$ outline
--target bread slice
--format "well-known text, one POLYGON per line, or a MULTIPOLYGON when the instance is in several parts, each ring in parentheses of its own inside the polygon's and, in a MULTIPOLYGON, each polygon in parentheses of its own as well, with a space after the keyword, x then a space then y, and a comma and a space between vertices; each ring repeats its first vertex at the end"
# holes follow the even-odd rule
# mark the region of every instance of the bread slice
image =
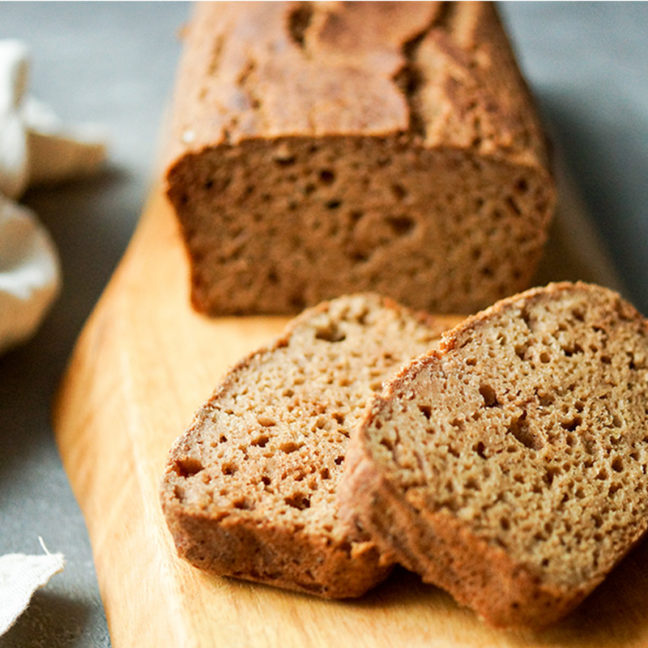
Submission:
POLYGON ((168 195, 177 213, 191 264, 191 294, 194 307, 209 314, 294 313, 326 299, 352 291, 373 290, 430 312, 471 313, 528 286, 543 248, 556 199, 545 140, 536 111, 494 7, 491 2, 234 2, 199 4, 188 28, 175 96, 166 175, 168 195))
POLYGON ((617 294, 595 285, 561 283, 529 291, 501 302, 461 324, 445 336, 440 349, 413 362, 389 384, 353 437, 339 494, 342 518, 358 516, 362 527, 383 547, 394 551, 400 563, 443 588, 495 626, 542 626, 555 621, 576 606, 602 579, 644 533, 648 525, 648 326, 643 317, 617 294))
POLYGON ((230 371, 207 404, 197 414, 192 426, 174 445, 163 480, 161 496, 165 516, 180 555, 198 567, 223 575, 248 579, 328 597, 357 597, 387 574, 373 543, 339 520, 334 501, 350 432, 359 421, 371 396, 401 364, 433 346, 443 330, 458 320, 419 315, 375 294, 340 297, 303 313, 272 346, 255 352, 230 371))

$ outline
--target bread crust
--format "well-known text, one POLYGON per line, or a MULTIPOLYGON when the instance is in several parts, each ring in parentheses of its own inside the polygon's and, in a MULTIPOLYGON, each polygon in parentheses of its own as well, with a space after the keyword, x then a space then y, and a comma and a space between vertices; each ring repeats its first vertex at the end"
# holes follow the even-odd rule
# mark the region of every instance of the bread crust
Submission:
POLYGON ((626 322, 645 339, 648 335, 648 323, 633 307, 611 291, 582 283, 563 282, 531 290, 499 302, 483 312, 468 318, 444 335, 439 349, 415 360, 386 385, 384 392, 375 399, 363 422, 356 430, 349 445, 345 474, 339 490, 338 500, 342 518, 353 521, 374 539, 383 552, 393 551, 393 559, 421 575, 423 580, 448 590, 458 602, 471 608, 492 626, 541 628, 557 621, 577 606, 604 578, 609 571, 644 535, 648 527, 648 518, 634 519, 627 531, 618 531, 613 551, 596 559, 598 567, 580 582, 557 582, 528 560, 513 557, 510 551, 472 530, 473 524, 436 501, 434 494, 408 493, 394 467, 378 458, 375 451, 375 423, 394 403, 396 398, 412 389, 414 379, 424 371, 440 365, 446 355, 470 343, 493 318, 514 308, 527 309, 535 302, 578 293, 609 301, 609 316, 626 322))

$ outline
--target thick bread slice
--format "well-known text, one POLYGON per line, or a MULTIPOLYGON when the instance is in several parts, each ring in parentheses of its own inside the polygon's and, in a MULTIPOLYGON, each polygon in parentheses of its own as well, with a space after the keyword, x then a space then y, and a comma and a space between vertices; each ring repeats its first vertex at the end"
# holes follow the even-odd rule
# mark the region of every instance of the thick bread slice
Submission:
POLYGON ((361 526, 409 568, 443 588, 495 626, 542 626, 559 619, 582 600, 646 531, 648 520, 648 326, 642 316, 615 293, 593 285, 561 283, 535 289, 503 301, 469 319, 445 336, 439 352, 430 353, 406 367, 375 402, 364 423, 357 428, 349 448, 345 478, 340 486, 340 515, 346 519, 358 515, 361 526))
POLYGON ((334 500, 350 431, 359 422, 373 392, 382 388, 382 382, 404 362, 434 346, 442 330, 456 324, 457 318, 433 318, 415 313, 375 294, 342 297, 304 312, 273 345, 255 352, 230 372, 207 404, 198 413, 190 429, 174 444, 163 480, 161 498, 165 515, 180 555, 199 567, 220 574, 252 580, 329 597, 357 597, 385 576, 389 567, 381 564, 374 544, 338 519, 334 500))

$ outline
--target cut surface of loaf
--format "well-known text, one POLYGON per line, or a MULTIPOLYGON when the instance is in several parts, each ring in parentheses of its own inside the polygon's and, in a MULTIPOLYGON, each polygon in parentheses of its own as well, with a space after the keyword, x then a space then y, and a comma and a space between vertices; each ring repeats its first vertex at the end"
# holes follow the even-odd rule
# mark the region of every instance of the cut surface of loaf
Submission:
POLYGON ((438 318, 417 314, 377 295, 363 294, 338 298, 303 313, 272 346, 255 352, 229 372, 208 403, 198 412, 192 426, 173 446, 162 486, 161 496, 164 512, 179 553, 196 566, 220 574, 258 581, 327 597, 356 597, 385 577, 389 567, 379 564, 379 555, 373 543, 339 520, 334 501, 350 431, 360 420, 373 392, 403 363, 434 346, 443 330, 457 323, 457 318, 438 318))
POLYGON ((350 443, 345 474, 339 493, 342 517, 353 518, 382 545, 393 550, 398 560, 430 582, 443 587, 493 625, 539 627, 555 621, 579 603, 644 533, 648 525, 648 331, 645 319, 617 294, 595 285, 562 283, 532 290, 501 302, 461 324, 445 336, 439 350, 414 361, 389 383, 350 443))
POLYGON ((177 85, 167 173, 167 192, 179 219, 190 260, 193 305, 208 314, 291 313, 337 295, 371 289, 430 312, 472 312, 528 286, 543 247, 555 200, 544 137, 534 107, 492 3, 397 2, 393 3, 276 3, 200 3, 189 27, 177 85))

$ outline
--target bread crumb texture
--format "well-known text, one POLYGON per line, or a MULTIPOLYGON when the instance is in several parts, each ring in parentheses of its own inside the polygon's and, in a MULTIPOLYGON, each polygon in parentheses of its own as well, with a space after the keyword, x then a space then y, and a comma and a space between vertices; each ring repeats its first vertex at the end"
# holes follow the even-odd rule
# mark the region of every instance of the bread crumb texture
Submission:
POLYGON ((388 568, 379 564, 379 555, 373 543, 337 517, 335 502, 336 489, 343 466, 350 431, 357 425, 372 394, 381 390, 383 381, 403 363, 435 345, 444 326, 440 321, 416 314, 376 295, 365 294, 339 298, 303 313, 274 345, 256 352, 233 369, 172 450, 162 487, 162 505, 180 554, 199 567, 221 574, 255 580, 329 597, 358 596, 386 575, 388 568))
POLYGON ((378 400, 353 443, 350 460, 354 469, 343 489, 343 508, 359 516, 366 528, 393 548, 402 563, 448 591, 497 626, 540 626, 558 619, 590 592, 645 531, 648 524, 648 331, 645 319, 615 293, 597 286, 564 283, 551 285, 505 300, 458 326, 444 340, 441 351, 411 364, 390 384, 388 396, 378 400))
POLYGON ((177 87, 166 190, 178 216, 191 263, 192 302, 197 309, 209 313, 293 313, 322 300, 358 290, 374 290, 429 312, 472 312, 528 286, 544 244, 555 201, 545 142, 533 105, 492 3, 201 3, 190 26, 177 87))

